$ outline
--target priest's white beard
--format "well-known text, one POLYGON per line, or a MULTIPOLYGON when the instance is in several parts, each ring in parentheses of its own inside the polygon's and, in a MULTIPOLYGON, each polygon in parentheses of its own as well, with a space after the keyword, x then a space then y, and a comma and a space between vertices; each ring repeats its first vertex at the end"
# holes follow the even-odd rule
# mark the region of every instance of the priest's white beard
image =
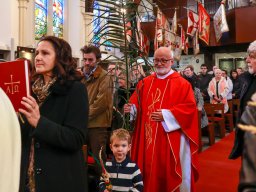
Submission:
POLYGON ((248 70, 250 74, 255 74, 256 73, 252 67, 249 67, 248 70))
POLYGON ((168 73, 171 69, 169 68, 155 68, 157 74, 160 75, 164 75, 168 73))

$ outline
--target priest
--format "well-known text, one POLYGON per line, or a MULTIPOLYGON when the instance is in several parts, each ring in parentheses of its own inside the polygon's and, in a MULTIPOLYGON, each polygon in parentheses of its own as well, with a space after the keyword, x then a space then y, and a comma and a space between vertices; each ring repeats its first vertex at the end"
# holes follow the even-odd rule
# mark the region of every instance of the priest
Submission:
POLYGON ((194 187, 194 183, 198 178, 197 162, 198 144, 198 118, 196 105, 193 91, 190 84, 177 73, 170 69, 174 61, 170 49, 166 47, 161 47, 155 51, 154 58, 154 63, 155 73, 141 80, 137 86, 136 90, 130 99, 130 103, 126 104, 124 108, 124 113, 130 113, 132 118, 136 117, 135 127, 133 135, 131 157, 138 165, 142 172, 144 184, 144 192, 161 191, 167 192, 178 191, 186 192, 195 191, 194 187))
POLYGON ((0 87, 0 152, 1 156, 0 161, 0 192, 18 192, 19 188, 20 170, 21 148, 21 138, 19 122, 17 116, 11 103, 8 97, 0 87))

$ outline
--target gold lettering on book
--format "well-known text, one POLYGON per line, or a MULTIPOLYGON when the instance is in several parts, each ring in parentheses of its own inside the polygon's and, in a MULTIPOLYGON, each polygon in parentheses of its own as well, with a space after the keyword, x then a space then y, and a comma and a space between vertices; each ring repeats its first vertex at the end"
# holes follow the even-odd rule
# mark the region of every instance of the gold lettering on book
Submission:
POLYGON ((17 93, 18 91, 19 93, 19 87, 20 81, 15 81, 17 82, 13 81, 13 75, 10 75, 11 82, 10 80, 10 82, 6 82, 3 84, 7 86, 6 91, 6 93, 13 94, 17 93))

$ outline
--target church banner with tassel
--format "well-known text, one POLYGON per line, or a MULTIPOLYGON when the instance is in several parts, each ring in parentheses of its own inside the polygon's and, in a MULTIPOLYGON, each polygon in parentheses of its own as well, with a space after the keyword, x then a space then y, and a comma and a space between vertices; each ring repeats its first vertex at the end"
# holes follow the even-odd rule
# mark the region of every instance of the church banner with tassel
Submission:
POLYGON ((184 49, 184 53, 187 55, 188 55, 188 51, 189 45, 188 37, 186 37, 184 49))
POLYGON ((218 42, 222 36, 223 33, 229 31, 228 25, 226 19, 225 9, 224 2, 221 2, 221 4, 219 8, 215 14, 213 18, 214 27, 216 39, 217 43, 218 42))
POLYGON ((199 21, 198 34, 199 32, 199 38, 203 41, 208 45, 209 45, 210 28, 210 16, 207 12, 206 10, 201 3, 198 3, 198 7, 199 21))
POLYGON ((196 55, 200 52, 200 48, 198 40, 198 31, 196 31, 195 36, 193 38, 193 49, 194 55, 196 55))
POLYGON ((199 19, 198 15, 191 10, 188 10, 187 13, 188 20, 187 35, 190 35, 192 37, 194 36, 196 31, 197 31, 198 27, 199 19))

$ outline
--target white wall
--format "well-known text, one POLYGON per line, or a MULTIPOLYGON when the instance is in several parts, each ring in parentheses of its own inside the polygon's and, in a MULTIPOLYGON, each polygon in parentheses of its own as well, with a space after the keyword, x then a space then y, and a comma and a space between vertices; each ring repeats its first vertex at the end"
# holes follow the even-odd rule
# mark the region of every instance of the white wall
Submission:
POLYGON ((234 53, 216 53, 215 56, 215 65, 218 66, 219 66, 219 60, 221 59, 236 58, 242 58, 246 57, 246 54, 248 53, 244 52, 238 52, 234 53))
POLYGON ((13 47, 16 47, 18 43, 18 27, 19 29, 18 20, 18 1, 16 0, 0 0, 0 21, 1 25, 0 36, 0 49, 11 50, 10 58, 7 59, 14 59, 14 52, 13 47))
POLYGON ((199 54, 195 56, 193 55, 183 55, 181 56, 181 60, 179 62, 179 69, 177 70, 182 70, 188 65, 192 65, 194 68, 194 72, 197 73, 200 71, 200 67, 204 62, 204 54, 199 54))

